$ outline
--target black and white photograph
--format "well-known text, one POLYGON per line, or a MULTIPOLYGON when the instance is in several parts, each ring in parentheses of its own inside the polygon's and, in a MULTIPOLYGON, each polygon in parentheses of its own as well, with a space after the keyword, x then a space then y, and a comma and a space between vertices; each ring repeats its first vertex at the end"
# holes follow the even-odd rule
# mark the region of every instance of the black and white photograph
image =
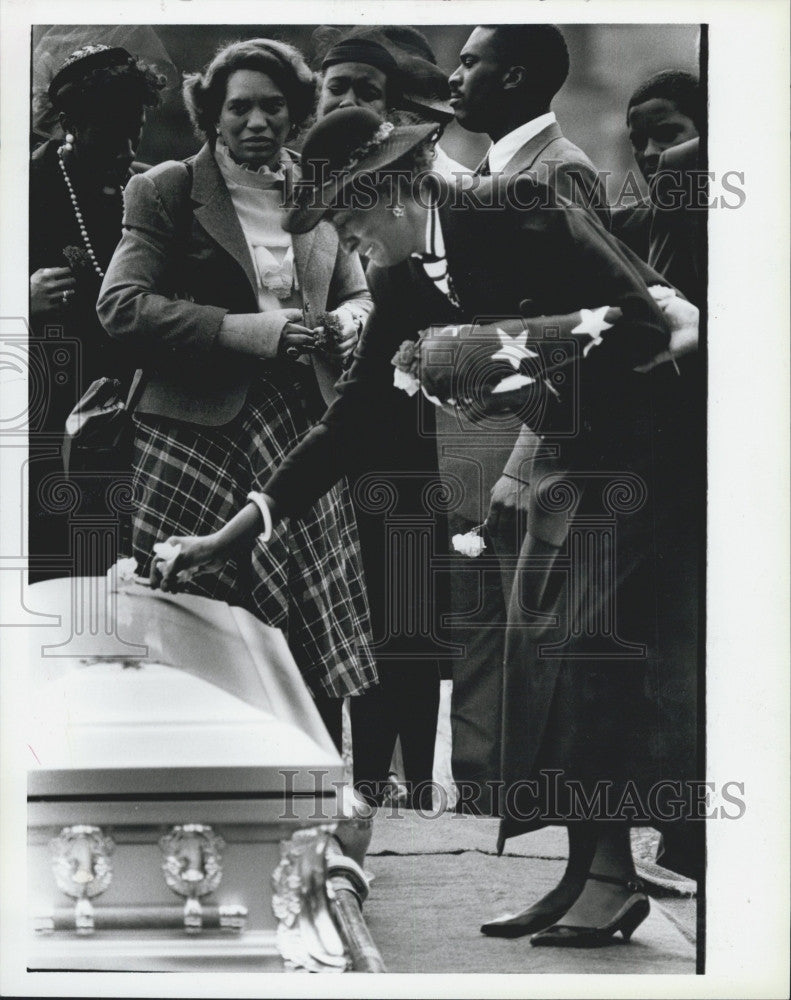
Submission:
POLYGON ((1 994, 25 996, 788 996, 789 847, 788 518, 788 22, 786 4, 620 2, 276 4, 195 0, 3 3, 0 352, 2 792, 1 994))

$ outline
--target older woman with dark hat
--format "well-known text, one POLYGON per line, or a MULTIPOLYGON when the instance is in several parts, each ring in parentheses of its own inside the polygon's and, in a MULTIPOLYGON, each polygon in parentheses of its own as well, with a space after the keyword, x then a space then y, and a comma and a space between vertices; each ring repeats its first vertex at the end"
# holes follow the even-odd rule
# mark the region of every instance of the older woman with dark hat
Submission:
MULTIPOLYGON (((297 158, 284 147, 314 108, 315 79, 296 49, 279 41, 255 39, 223 47, 204 71, 185 78, 184 98, 204 147, 187 161, 165 163, 133 180, 127 188, 123 238, 107 272, 97 309, 108 334, 128 347, 142 365, 143 386, 135 411, 134 473, 139 502, 133 525, 134 553, 146 570, 154 544, 170 535, 214 531, 267 480, 325 407, 319 389, 333 385, 372 305, 358 256, 343 249, 329 223, 293 238, 284 231, 284 190, 299 178, 297 158)), ((192 580, 192 591, 243 606, 282 631, 336 743, 341 744, 341 698, 358 694, 377 681, 368 642, 369 624, 353 511, 345 481, 311 500, 299 516, 279 524, 270 538, 192 580)))
MULTIPOLYGON (((90 383, 101 377, 116 378, 128 389, 134 369, 124 349, 108 340, 96 317, 96 302, 102 278, 121 235, 122 191, 129 177, 148 108, 157 107, 163 80, 122 47, 91 44, 75 50, 57 70, 49 85, 47 106, 60 122, 63 137, 50 139, 36 149, 31 160, 29 231, 30 309, 33 356, 40 356, 40 369, 48 374, 45 405, 32 395, 41 393, 40 381, 30 378, 31 414, 44 414, 33 419, 35 433, 62 436, 66 418, 90 383), (61 344, 55 357, 51 329, 61 329, 61 344)), ((64 518, 48 508, 49 485, 62 475, 62 459, 50 461, 34 452, 30 466, 31 484, 30 550, 32 579, 56 574, 51 559, 62 562, 67 550, 64 518)), ((106 566, 95 566, 95 572, 103 572, 106 566)))
MULTIPOLYGON (((430 396, 475 410, 459 360, 467 326, 482 316, 504 317, 484 328, 490 346, 482 371, 498 364, 512 386, 529 386, 531 406, 519 411, 562 452, 568 484, 537 484, 532 501, 540 517, 543 505, 566 502, 579 553, 526 536, 511 603, 505 672, 502 839, 549 823, 579 826, 563 882, 520 921, 519 933, 540 931, 533 944, 590 947, 608 944, 617 932, 627 940, 649 912, 649 901, 634 873, 628 834, 632 823, 668 826, 664 800, 650 815, 635 809, 636 799, 650 809, 652 788, 695 777, 694 638, 673 591, 672 540, 680 528, 652 464, 652 377, 639 371, 668 349, 670 326, 621 246, 577 206, 553 203, 546 189, 531 177, 484 178, 471 201, 423 173, 432 126, 391 127, 363 108, 331 114, 312 129, 303 148, 303 165, 317 177, 286 221, 291 232, 307 231, 328 215, 345 248, 367 253, 374 306, 340 397, 246 508, 210 537, 171 539, 182 546, 175 559, 154 565, 153 579, 166 589, 178 585, 178 575, 210 561, 220 561, 283 516, 295 516, 347 471, 371 467, 387 446, 394 395, 392 358, 403 338, 429 337, 441 354, 419 371, 424 390, 414 397, 420 406, 431 406, 430 396), (614 534, 616 563, 603 565, 591 545, 591 532, 605 514, 607 539, 614 534), (521 320, 524 301, 548 321, 521 320), (558 329, 580 347, 558 352, 558 329), (585 815, 568 804, 575 791, 590 808, 585 815), (476 211, 476 200, 484 197, 501 211, 476 211), (579 416, 576 435, 563 430, 574 413, 579 416), (607 787, 607 802, 596 809, 599 788, 607 787), (320 162, 331 168, 320 180, 320 162), (556 334, 545 340, 544 325, 556 334)), ((696 825, 675 814, 675 830, 696 825)))
MULTIPOLYGON (((325 28, 323 39, 331 42, 321 60, 321 80, 317 113, 319 119, 337 108, 365 107, 398 124, 415 124, 432 121, 445 126, 454 119, 447 76, 436 63, 433 51, 422 34, 407 26, 363 26, 343 34, 336 28, 329 37, 325 28)), ((447 155, 439 144, 435 142, 432 169, 450 179, 471 171, 447 155)))

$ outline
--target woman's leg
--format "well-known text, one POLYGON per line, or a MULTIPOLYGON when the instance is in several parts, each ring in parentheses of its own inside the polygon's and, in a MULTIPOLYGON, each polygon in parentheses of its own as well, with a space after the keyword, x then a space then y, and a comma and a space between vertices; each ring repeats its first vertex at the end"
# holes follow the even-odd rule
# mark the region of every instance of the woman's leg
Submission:
POLYGON ((586 885, 586 878, 591 866, 597 844, 596 824, 579 822, 567 825, 569 851, 566 869, 559 883, 546 895, 517 914, 510 914, 485 924, 481 928, 482 932, 490 936, 517 937, 539 931, 558 921, 574 903, 586 885))
POLYGON ((343 699, 331 697, 321 694, 314 694, 313 699, 330 736, 338 752, 342 754, 342 711, 343 699))
POLYGON ((432 780, 440 697, 440 679, 438 666, 433 662, 418 662, 414 664, 394 664, 389 680, 390 698, 400 735, 409 806, 431 812, 433 808, 433 789, 432 780))
MULTIPOLYGON (((623 883, 633 882, 636 878, 631 849, 629 824, 624 822, 597 822, 591 826, 596 828, 595 850, 589 868, 590 873, 623 883)), ((635 891, 626 885, 599 881, 592 878, 584 882, 584 887, 576 900, 562 919, 563 925, 589 927, 598 927, 606 925, 635 891)))
POLYGON ((380 805, 388 782, 389 768, 396 737, 396 723, 389 691, 385 684, 386 669, 379 663, 380 685, 350 699, 350 710, 353 756, 354 787, 370 805, 380 805))

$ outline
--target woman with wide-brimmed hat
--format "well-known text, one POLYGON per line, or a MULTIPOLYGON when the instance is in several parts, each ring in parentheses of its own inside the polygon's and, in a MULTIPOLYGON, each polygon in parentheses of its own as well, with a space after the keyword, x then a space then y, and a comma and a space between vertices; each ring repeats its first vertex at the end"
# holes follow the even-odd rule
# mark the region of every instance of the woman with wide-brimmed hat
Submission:
MULTIPOLYGON (((380 638, 391 633, 391 642, 378 647, 377 668, 381 684, 350 704, 356 784, 371 802, 390 796, 411 805, 423 801, 430 809, 440 700, 440 676, 450 676, 449 637, 438 625, 449 609, 448 579, 434 576, 429 584, 432 613, 423 637, 393 639, 392 632, 404 631, 403 624, 425 619, 426 596, 418 586, 400 586, 397 605, 398 622, 394 621, 393 571, 395 562, 387 536, 389 528, 376 504, 371 504, 366 486, 377 472, 398 498, 391 513, 405 524, 425 516, 423 497, 428 483, 437 480, 439 455, 431 435, 419 435, 413 408, 405 401, 392 412, 391 444, 377 469, 368 471, 353 493, 374 634, 380 638), (417 788, 425 789, 416 799, 412 792, 417 788)), ((396 124, 436 123, 442 127, 453 119, 447 75, 438 67, 432 50, 420 32, 408 26, 360 26, 349 31, 325 26, 314 31, 315 62, 321 69, 316 115, 320 119, 341 109, 365 108, 396 124)), ((450 178, 471 172, 446 155, 435 143, 431 168, 450 178)), ((443 547, 448 533, 436 519, 436 547, 443 547)), ((415 572, 423 573, 425 554, 416 556, 415 572)), ((402 578, 408 578, 412 570, 403 567, 402 578)))
POLYGON ((327 116, 309 132, 303 153, 306 175, 312 179, 285 223, 291 232, 303 232, 328 216, 347 250, 364 252, 374 264, 368 275, 375 304, 338 400, 245 509, 210 537, 170 539, 182 547, 176 559, 154 565, 154 581, 167 589, 178 585, 178 575, 210 560, 224 560, 234 546, 268 532, 283 516, 294 516, 345 472, 370 467, 387 447, 395 390, 391 360, 406 336, 413 340, 429 329, 445 360, 422 371, 417 406, 432 407, 427 395, 466 406, 464 381, 455 363, 466 326, 486 316, 499 319, 483 328, 498 347, 483 370, 498 362, 535 396, 527 417, 563 455, 569 487, 536 490, 531 502, 538 520, 554 502, 568 502, 571 521, 585 531, 607 503, 607 528, 617 540, 617 562, 607 573, 592 556, 567 573, 562 546, 528 534, 520 557, 505 667, 503 779, 506 791, 501 839, 550 823, 579 823, 586 830, 561 886, 535 909, 533 929, 548 928, 534 943, 573 946, 605 945, 618 930, 627 939, 648 913, 648 900, 635 878, 628 831, 634 821, 662 827, 661 816, 635 816, 634 795, 646 804, 657 781, 681 781, 694 775, 694 730, 687 732, 685 658, 681 654, 669 565, 661 556, 678 529, 656 498, 665 496, 652 467, 652 381, 641 369, 669 347, 670 327, 635 267, 585 211, 557 200, 531 177, 486 178, 465 194, 426 174, 434 132, 431 126, 384 127, 372 112, 353 108, 327 116), (567 350, 568 367, 555 360, 557 336, 543 342, 544 324, 531 320, 512 333, 525 301, 580 348, 567 350), (599 781, 609 785, 608 810, 581 817, 567 807, 573 789, 595 802, 599 781), (544 379, 527 374, 544 348, 555 369, 544 379), (549 791, 538 779, 548 771, 562 774, 549 791), (596 630, 616 608, 615 632, 596 630), (507 790, 521 789, 529 799, 515 802, 507 790), (563 421, 571 414, 577 421, 570 434, 563 421), (450 365, 450 388, 439 389, 450 365), (574 327, 564 318, 577 311, 574 327))

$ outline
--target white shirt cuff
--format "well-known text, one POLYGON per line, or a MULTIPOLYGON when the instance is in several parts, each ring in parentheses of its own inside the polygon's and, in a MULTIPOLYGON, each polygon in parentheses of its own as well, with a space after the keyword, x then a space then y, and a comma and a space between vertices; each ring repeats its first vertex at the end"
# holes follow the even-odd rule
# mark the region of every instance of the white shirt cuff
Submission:
POLYGON ((247 500, 255 504, 260 512, 264 526, 263 531, 258 535, 258 539, 263 542, 268 542, 272 536, 273 526, 271 514, 263 494, 259 492, 251 491, 247 496, 247 500))

